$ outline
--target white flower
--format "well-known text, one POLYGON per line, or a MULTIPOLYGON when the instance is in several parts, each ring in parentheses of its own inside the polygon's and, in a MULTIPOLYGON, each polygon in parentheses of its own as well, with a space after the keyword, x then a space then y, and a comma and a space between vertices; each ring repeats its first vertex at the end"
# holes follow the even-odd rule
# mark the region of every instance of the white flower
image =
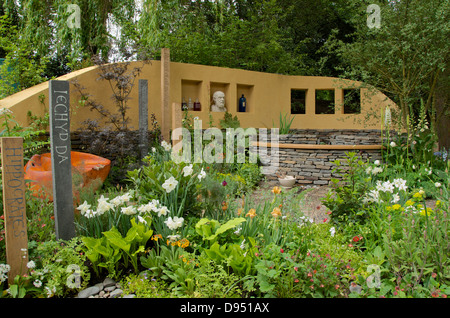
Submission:
POLYGON ((172 217, 170 217, 165 221, 164 222, 170 230, 174 230, 182 226, 184 221, 185 220, 181 217, 174 217, 172 220, 172 217))
POLYGON ((240 247, 243 251, 245 247, 245 238, 240 245, 240 247))
POLYGON ((34 286, 38 288, 40 288, 42 286, 42 282, 40 280, 36 279, 33 283, 34 286))
POLYGON ((34 261, 29 261, 27 264, 27 268, 30 269, 36 268, 35 267, 36 265, 34 261))
POLYGON ((190 166, 186 166, 183 168, 183 172, 185 177, 191 175, 193 171, 192 164, 188 165, 190 166))
POLYGON ((155 206, 153 203, 154 202, 150 202, 144 205, 139 206, 137 209, 139 212, 145 214, 143 213, 148 213, 154 210, 155 206))
POLYGON ((164 182, 162 186, 166 191, 168 193, 169 193, 174 190, 178 183, 178 181, 172 176, 164 182))
POLYGON ((370 174, 372 171, 372 167, 370 166, 368 167, 367 167, 365 171, 367 173, 365 174, 370 174))
POLYGON ((117 207, 118 206, 122 205, 124 203, 122 199, 122 196, 117 196, 111 200, 110 203, 111 203, 115 206, 117 207))
POLYGON ((161 142, 161 146, 167 151, 170 151, 171 149, 171 145, 165 141, 164 140, 161 142))
POLYGON ((331 237, 334 237, 335 233, 335 227, 331 227, 333 228, 330 228, 330 231, 331 237))
POLYGON ((121 208, 121 212, 126 215, 133 215, 137 213, 137 212, 134 206, 126 206, 128 207, 123 207, 121 208))
POLYGON ((406 184, 406 180, 400 178, 398 179, 394 179, 393 183, 395 187, 397 187, 400 191, 402 190, 406 191, 407 187, 406 184))
POLYGON ((393 140, 390 144, 391 147, 396 147, 396 144, 393 140))
POLYGON ((380 165, 380 160, 375 160, 374 163, 376 165, 380 165))
POLYGON ((380 167, 374 167, 372 170, 372 174, 376 175, 377 174, 382 172, 384 170, 380 167))
POLYGON ((441 187, 441 183, 437 182, 435 184, 436 189, 437 188, 441 187))
POLYGON ((91 205, 88 204, 87 201, 84 201, 84 203, 77 207, 77 210, 79 210, 81 214, 82 215, 83 215, 88 211, 91 206, 91 205))
POLYGON ((6 273, 10 271, 10 265, 8 264, 0 264, 0 274, 2 274, 6 273))
POLYGON ((198 179, 200 180, 206 177, 206 173, 203 169, 202 167, 200 174, 199 172, 198 179))
POLYGON ((391 203, 397 203, 400 199, 400 198, 398 194, 394 194, 393 196, 393 200, 392 198, 391 203))
POLYGON ((173 242, 179 239, 180 237, 180 235, 168 235, 167 238, 172 242, 173 242))
POLYGON ((131 199, 131 194, 128 192, 126 193, 121 196, 121 200, 124 202, 129 202, 131 199))
POLYGON ((97 209, 96 211, 98 215, 101 215, 110 210, 115 206, 113 204, 109 202, 108 203, 106 199, 104 200, 99 200, 98 202, 97 209))
POLYGON ((139 216, 138 215, 138 219, 140 223, 148 224, 147 223, 147 222, 143 217, 139 216))
POLYGON ((169 211, 167 207, 165 206, 160 206, 162 207, 158 208, 156 212, 157 212, 159 217, 162 215, 167 215, 169 211))
POLYGON ((152 147, 151 150, 154 154, 156 152, 156 148, 154 147, 152 147))
POLYGON ((96 216, 96 212, 90 209, 86 211, 84 215, 84 217, 89 218, 87 219, 92 218, 96 216))

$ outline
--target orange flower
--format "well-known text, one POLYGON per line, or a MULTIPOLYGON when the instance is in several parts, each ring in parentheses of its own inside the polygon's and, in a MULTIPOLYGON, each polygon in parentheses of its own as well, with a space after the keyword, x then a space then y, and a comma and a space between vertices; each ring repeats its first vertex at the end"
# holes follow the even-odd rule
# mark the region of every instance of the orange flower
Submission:
POLYGON ((271 189, 272 193, 276 194, 280 194, 281 192, 281 188, 277 186, 275 186, 272 190, 271 189))
POLYGON ((249 212, 244 216, 252 218, 256 216, 256 210, 254 209, 250 209, 249 212))
POLYGON ((275 207, 271 213, 272 216, 276 218, 280 216, 280 217, 282 216, 280 208, 275 207))
POLYGON ((242 214, 243 210, 242 208, 238 208, 237 215, 240 216, 242 214))

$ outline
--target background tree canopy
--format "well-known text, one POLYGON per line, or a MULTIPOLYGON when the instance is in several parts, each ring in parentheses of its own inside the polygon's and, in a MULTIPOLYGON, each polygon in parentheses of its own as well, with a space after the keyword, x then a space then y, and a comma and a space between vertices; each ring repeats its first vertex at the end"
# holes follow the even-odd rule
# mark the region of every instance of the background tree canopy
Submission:
POLYGON ((170 48, 172 61, 243 69, 282 74, 344 77, 365 82, 384 92, 400 106, 403 119, 415 119, 419 114, 420 105, 424 105, 426 113, 436 130, 440 132, 441 142, 449 148, 448 129, 438 129, 448 127, 449 113, 448 101, 449 17, 450 8, 449 0, 369 0, 188 0, 0 0, 0 57, 5 59, 0 71, 0 98, 47 80, 90 65, 92 56, 99 56, 106 62, 148 59, 158 59, 162 47, 170 48), (380 28, 370 28, 367 23, 369 4, 379 4, 381 21, 380 28), (80 28, 71 28, 67 22, 73 17, 69 7, 72 3, 80 7, 80 28))

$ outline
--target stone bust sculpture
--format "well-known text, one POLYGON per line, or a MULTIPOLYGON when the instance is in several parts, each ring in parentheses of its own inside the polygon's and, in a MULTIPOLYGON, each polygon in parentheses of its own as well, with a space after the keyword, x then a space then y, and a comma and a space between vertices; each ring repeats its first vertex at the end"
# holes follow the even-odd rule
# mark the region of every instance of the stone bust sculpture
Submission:
POLYGON ((227 110, 225 106, 225 94, 221 91, 216 91, 213 95, 213 103, 211 106, 211 111, 216 112, 226 112, 227 110))

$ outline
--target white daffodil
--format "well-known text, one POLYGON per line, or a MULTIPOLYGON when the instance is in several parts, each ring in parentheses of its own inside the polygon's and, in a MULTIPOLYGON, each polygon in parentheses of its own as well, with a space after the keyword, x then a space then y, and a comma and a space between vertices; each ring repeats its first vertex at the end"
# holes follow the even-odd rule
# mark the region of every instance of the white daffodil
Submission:
POLYGON ((167 215, 169 212, 168 208, 165 206, 161 206, 161 207, 157 209, 158 216, 160 217, 162 215, 167 215))
POLYGON ((171 145, 165 141, 164 140, 161 142, 161 146, 167 151, 170 151, 171 149, 171 145))
POLYGON ((174 242, 178 240, 181 236, 179 235, 168 235, 167 238, 172 242, 174 242))
POLYGON ((76 209, 80 211, 81 215, 83 215, 88 211, 91 206, 91 205, 88 204, 87 201, 84 201, 83 204, 82 204, 76 208, 76 209))
POLYGON ((201 180, 206 177, 206 173, 203 168, 202 168, 198 176, 198 179, 201 180))
POLYGON ((173 177, 171 177, 165 181, 162 186, 166 191, 168 193, 169 193, 174 190, 178 183, 178 181, 173 177))
POLYGON ((184 167, 182 171, 183 171, 185 177, 191 175, 193 171, 193 165, 191 164, 189 165, 184 167))
POLYGON ((174 230, 182 226, 184 221, 185 220, 181 217, 174 217, 172 220, 172 217, 170 217, 165 221, 164 222, 170 230, 174 230))
POLYGON ((135 207, 133 206, 126 206, 128 207, 123 207, 121 208, 121 212, 126 215, 133 215, 137 213, 137 211, 135 207))

